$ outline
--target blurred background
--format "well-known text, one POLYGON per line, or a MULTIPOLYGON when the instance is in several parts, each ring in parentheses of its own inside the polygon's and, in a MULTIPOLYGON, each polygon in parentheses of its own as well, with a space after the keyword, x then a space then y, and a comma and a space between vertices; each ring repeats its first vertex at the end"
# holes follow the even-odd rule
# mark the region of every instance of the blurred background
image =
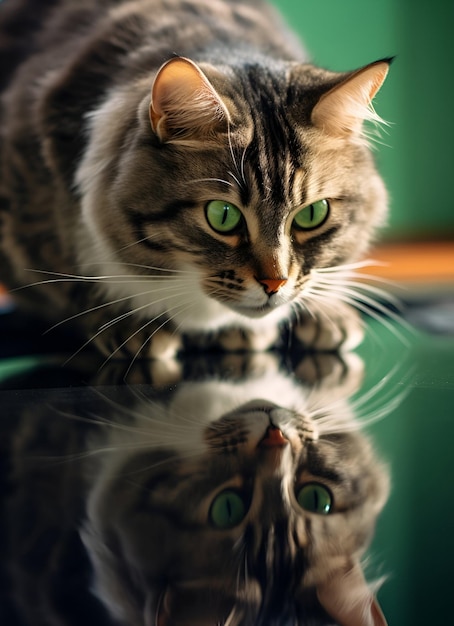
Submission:
POLYGON ((338 71, 352 70, 384 57, 396 56, 384 86, 374 101, 376 110, 391 125, 383 131, 382 145, 376 145, 376 160, 390 193, 390 218, 379 245, 370 255, 390 264, 378 270, 380 276, 397 281, 404 287, 398 294, 407 302, 406 316, 417 328, 407 346, 371 319, 372 332, 360 348, 368 375, 376 380, 388 376, 395 365, 400 369, 392 386, 397 394, 400 390, 405 394, 399 406, 371 428, 376 444, 391 466, 393 487, 389 502, 379 522, 370 558, 371 572, 389 577, 378 595, 390 626, 436 626, 452 622, 452 565, 454 558, 453 446, 454 436, 454 203, 452 199, 454 178, 454 45, 453 41, 454 5, 453 0, 374 0, 273 0, 275 4, 302 38, 314 63, 338 71))

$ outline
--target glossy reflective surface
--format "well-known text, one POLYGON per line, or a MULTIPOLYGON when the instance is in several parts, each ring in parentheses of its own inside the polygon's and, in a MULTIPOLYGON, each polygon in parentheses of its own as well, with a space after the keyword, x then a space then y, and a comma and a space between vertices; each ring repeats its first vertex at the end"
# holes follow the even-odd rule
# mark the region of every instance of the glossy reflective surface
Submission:
MULTIPOLYGON (((452 298, 450 304, 437 301, 434 306, 419 306, 409 313, 412 320, 424 329, 415 338, 406 355, 396 343, 393 349, 387 348, 383 357, 383 367, 392 367, 404 360, 409 369, 402 373, 401 387, 406 395, 401 404, 383 420, 373 426, 372 432, 379 448, 390 462, 392 477, 392 488, 390 498, 378 525, 376 539, 373 547, 382 558, 383 573, 389 576, 382 589, 380 596, 390 624, 416 625, 449 623, 452 618, 450 595, 451 581, 451 566, 454 555, 454 504, 452 496, 453 459, 452 444, 454 433, 454 308, 452 298)), ((371 363, 375 360, 374 351, 365 347, 364 355, 371 363)))
MULTIPOLYGON (((314 582, 324 577, 317 562, 318 537, 329 531, 330 544, 345 547, 349 535, 357 534, 361 552, 378 522, 365 570, 368 580, 387 577, 378 595, 389 624, 433 624, 433 616, 449 619, 450 562, 453 556, 452 523, 454 519, 450 484, 454 427, 454 350, 449 299, 441 307, 411 306, 407 314, 420 328, 413 333, 393 323, 391 328, 370 319, 366 340, 355 355, 302 354, 290 349, 284 353, 187 355, 178 362, 140 362, 130 371, 123 362, 102 363, 93 356, 69 360, 53 352, 34 332, 24 337, 25 325, 12 316, 3 316, 0 405, 3 472, 3 547, 10 559, 3 561, 2 624, 33 624, 41 612, 62 624, 111 624, 113 610, 129 624, 213 624, 231 617, 237 624, 333 624, 319 605, 323 594, 314 582), (231 558, 239 546, 249 555, 247 576, 231 558), (108 546, 115 561, 107 564, 101 545, 108 546), (94 578, 101 602, 90 592, 94 578), (388 472, 393 486, 387 500, 388 472), (249 589, 247 598, 238 589, 249 589)), ((321 600, 329 613, 334 614, 329 602, 321 600)))

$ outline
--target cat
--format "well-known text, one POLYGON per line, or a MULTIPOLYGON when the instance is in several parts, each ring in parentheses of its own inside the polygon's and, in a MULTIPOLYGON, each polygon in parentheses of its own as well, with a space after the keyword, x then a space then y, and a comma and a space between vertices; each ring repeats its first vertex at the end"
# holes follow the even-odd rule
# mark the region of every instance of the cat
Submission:
POLYGON ((265 350, 279 342, 282 328, 294 328, 294 337, 306 347, 327 350, 355 347, 362 339, 362 322, 353 305, 359 296, 350 271, 364 254, 387 213, 387 194, 368 145, 367 121, 380 121, 370 103, 387 75, 390 59, 379 60, 352 72, 332 72, 309 64, 307 53, 273 8, 262 1, 210 0, 9 0, 0 5, 1 104, 0 279, 12 290, 17 303, 54 324, 65 326, 87 343, 94 343, 106 355, 171 357, 188 343, 202 346, 205 342, 229 350, 265 350))
POLYGON ((3 394, 2 445, 8 448, 11 461, 8 481, 6 545, 16 603, 27 624, 115 624, 131 626, 300 625, 385 626, 385 620, 362 571, 362 559, 373 534, 375 522, 388 496, 388 469, 377 456, 355 413, 367 413, 365 405, 348 398, 360 388, 364 366, 357 355, 312 355, 295 362, 291 369, 285 368, 275 353, 225 356, 203 372, 206 359, 184 365, 185 376, 176 384, 124 386, 44 390, 40 392, 3 394))

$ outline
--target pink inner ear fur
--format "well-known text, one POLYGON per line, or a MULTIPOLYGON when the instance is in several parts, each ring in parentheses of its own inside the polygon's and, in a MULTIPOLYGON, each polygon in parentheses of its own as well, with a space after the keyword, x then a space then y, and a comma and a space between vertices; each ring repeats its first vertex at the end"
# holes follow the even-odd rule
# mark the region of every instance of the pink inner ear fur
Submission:
POLYGON ((381 61, 368 66, 360 70, 322 96, 320 100, 313 109, 311 118, 314 125, 331 135, 338 136, 352 134, 360 134, 363 122, 367 120, 381 122, 380 118, 376 115, 371 106, 372 100, 382 85, 388 73, 389 63, 385 61, 381 61))
POLYGON ((337 572, 328 582, 321 585, 317 588, 317 595, 322 606, 332 618, 342 626, 387 626, 386 620, 372 592, 369 588, 359 565, 353 565, 350 570, 337 572))
POLYGON ((160 68, 154 82, 149 112, 152 127, 162 141, 184 139, 198 135, 205 135, 211 131, 224 119, 228 119, 228 113, 221 99, 200 69, 189 59, 179 57, 169 61, 160 68))

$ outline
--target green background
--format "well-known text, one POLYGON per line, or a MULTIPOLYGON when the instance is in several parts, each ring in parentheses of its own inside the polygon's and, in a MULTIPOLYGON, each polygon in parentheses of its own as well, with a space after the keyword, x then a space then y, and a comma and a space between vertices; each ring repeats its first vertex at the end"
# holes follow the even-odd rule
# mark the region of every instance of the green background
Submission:
POLYGON ((366 340, 358 351, 365 361, 367 376, 363 390, 373 388, 385 375, 389 378, 385 387, 374 400, 377 407, 401 396, 401 400, 395 408, 368 429, 379 452, 389 465, 391 473, 391 495, 378 521, 376 534, 370 553, 368 573, 371 579, 382 576, 387 577, 379 593, 379 599, 390 626, 444 626, 453 623, 452 598, 454 547, 454 505, 452 479, 453 473, 454 409, 454 335, 435 335, 417 332, 408 338, 408 346, 377 322, 370 321, 366 340))
POLYGON ((313 0, 273 0, 275 4, 304 41, 314 64, 333 70, 343 71, 355 69, 380 58, 396 56, 387 80, 375 101, 375 108, 380 115, 391 124, 381 140, 386 144, 377 150, 377 162, 389 189, 391 198, 391 217, 384 235, 387 239, 419 240, 430 238, 454 238, 454 213, 452 199, 452 188, 454 180, 454 49, 453 40, 454 18, 454 2, 450 0, 313 0))

